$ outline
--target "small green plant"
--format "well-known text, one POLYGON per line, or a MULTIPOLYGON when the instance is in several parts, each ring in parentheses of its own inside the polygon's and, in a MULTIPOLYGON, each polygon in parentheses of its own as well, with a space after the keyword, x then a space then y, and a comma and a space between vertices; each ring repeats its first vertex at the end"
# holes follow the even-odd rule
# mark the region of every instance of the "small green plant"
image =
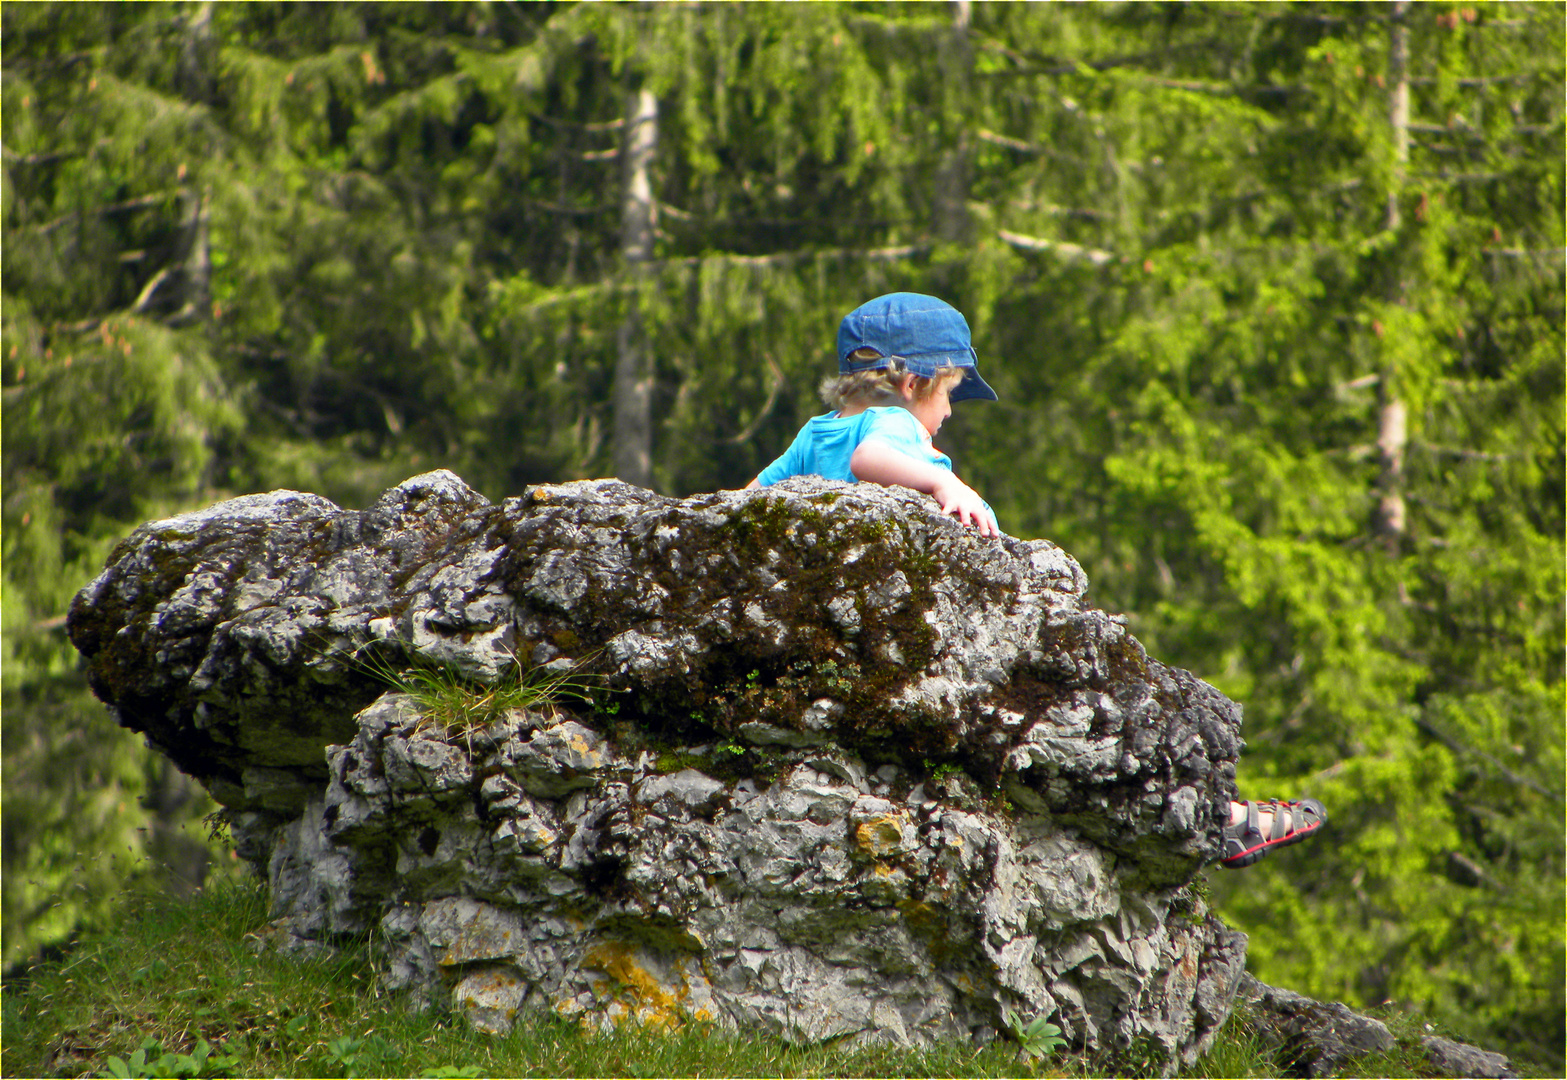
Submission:
POLYGON ((450 1080, 469 1080, 485 1075, 485 1070, 480 1066, 457 1067, 453 1066, 439 1066, 427 1070, 421 1074, 421 1080, 439 1080, 439 1078, 450 1078, 450 1080))
POLYGON ((728 739, 725 739, 718 743, 716 749, 720 752, 738 756, 747 753, 747 748, 728 739))
POLYGON ((962 772, 961 768, 954 763, 946 762, 935 766, 930 760, 926 759, 923 765, 930 771, 932 782, 938 783, 947 777, 962 772))
POLYGON ((1048 1021, 1046 1015, 1042 1014, 1031 1022, 1025 1025, 1020 1017, 1008 1007, 1003 1006, 1002 1015, 1008 1029, 1020 1046, 1020 1053, 1029 1058, 1042 1058, 1050 1056, 1060 1047, 1067 1045, 1060 1028, 1048 1021))
POLYGON ((219 1053, 204 1039, 198 1039, 190 1054, 164 1053, 158 1040, 148 1035, 128 1059, 110 1055, 107 1059, 107 1068, 97 1075, 122 1080, 146 1077, 177 1077, 181 1078, 218 1077, 231 1075, 238 1063, 235 1057, 219 1053))
POLYGON ((363 1038, 343 1037, 327 1041, 326 1048, 335 1065, 343 1071, 343 1075, 350 1078, 381 1075, 386 1071, 386 1067, 397 1058, 398 1052, 395 1046, 380 1036, 367 1033, 363 1038))
POLYGON ((1198 918, 1208 910, 1210 903, 1208 879, 1205 874, 1199 874, 1182 889, 1177 890, 1172 896, 1171 914, 1186 919, 1198 918))
POLYGON ((828 688, 835 693, 845 694, 852 690, 854 685, 850 680, 859 676, 858 666, 852 664, 841 670, 836 661, 828 659, 818 666, 818 674, 823 677, 828 688))

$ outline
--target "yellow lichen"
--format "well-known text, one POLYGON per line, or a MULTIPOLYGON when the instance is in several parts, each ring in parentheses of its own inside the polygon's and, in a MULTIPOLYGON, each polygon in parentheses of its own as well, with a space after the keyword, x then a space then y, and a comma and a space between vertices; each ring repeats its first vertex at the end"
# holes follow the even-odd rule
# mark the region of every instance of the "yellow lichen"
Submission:
POLYGON ((854 828, 855 845, 863 852, 875 858, 881 858, 895 854, 902 849, 902 835, 905 822, 904 817, 898 814, 884 814, 865 819, 854 828))
POLYGON ((623 943, 607 942, 593 948, 583 958, 582 967, 602 971, 609 979, 594 984, 596 997, 613 985, 614 994, 605 1011, 606 1017, 618 1024, 633 1020, 645 1026, 673 1029, 694 1018, 700 1021, 712 1020, 711 1013, 704 1008, 691 1012, 683 1004, 690 999, 691 991, 687 979, 681 974, 678 986, 669 987, 639 962, 633 949, 623 943))

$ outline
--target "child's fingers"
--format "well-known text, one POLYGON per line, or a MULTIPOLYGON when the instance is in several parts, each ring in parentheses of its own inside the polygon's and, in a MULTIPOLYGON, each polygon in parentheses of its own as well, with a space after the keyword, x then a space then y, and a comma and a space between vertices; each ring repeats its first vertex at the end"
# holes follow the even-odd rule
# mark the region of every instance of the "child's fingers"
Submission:
POLYGON ((955 500, 948 506, 943 508, 943 513, 953 516, 963 525, 973 527, 983 536, 988 537, 994 535, 988 516, 982 508, 978 508, 961 500, 955 500))

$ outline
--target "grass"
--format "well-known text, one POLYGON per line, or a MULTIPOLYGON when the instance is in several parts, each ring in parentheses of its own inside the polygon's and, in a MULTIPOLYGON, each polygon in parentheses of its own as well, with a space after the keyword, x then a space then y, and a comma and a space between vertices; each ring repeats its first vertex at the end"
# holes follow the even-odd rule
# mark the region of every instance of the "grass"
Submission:
POLYGON ((555 1017, 531 1017, 507 1037, 482 1036, 437 1009, 413 1014, 400 1000, 377 991, 368 948, 350 945, 332 957, 299 958, 253 949, 245 936, 265 926, 265 896, 257 883, 243 882, 213 887, 184 902, 164 898, 130 897, 118 932, 78 940, 65 958, 41 964, 4 986, 0 1070, 6 1076, 83 1076, 109 1072, 111 1055, 127 1062, 150 1039, 159 1053, 191 1055, 202 1039, 215 1051, 207 1060, 227 1067, 208 1074, 243 1076, 411 1076, 444 1075, 531 1076, 822 1075, 1008 1075, 1020 1072, 1010 1043, 980 1050, 955 1045, 926 1052, 879 1048, 789 1047, 773 1039, 743 1038, 696 1024, 672 1031, 628 1027, 607 1036, 555 1017))
POLYGON ((515 657, 503 673, 490 683, 470 679, 453 667, 417 658, 403 665, 390 664, 374 651, 362 650, 350 661, 394 690, 413 697, 422 715, 421 726, 439 726, 447 736, 468 736, 489 726, 509 712, 524 710, 554 712, 557 705, 565 700, 590 701, 600 685, 596 676, 584 670, 592 656, 568 666, 541 666, 526 670, 515 657))
MULTIPOLYGON (((82 937, 60 958, 40 963, 4 984, 0 1071, 5 1076, 137 1075, 141 1075, 282 1076, 1020 1076, 1083 1077, 1113 1074, 1076 1055, 1020 1060, 1015 1042, 1002 1038, 984 1048, 956 1041, 921 1050, 882 1046, 789 1046, 775 1039, 693 1024, 672 1030, 625 1027, 608 1036, 553 1016, 531 1016, 505 1037, 483 1036, 437 1008, 415 1014, 400 998, 378 991, 369 948, 351 944, 332 956, 301 957, 254 949, 248 937, 267 923, 266 899, 259 882, 222 882, 186 900, 128 895, 116 932, 82 937)), ((1238 1013, 1205 1060, 1183 1075, 1198 1077, 1278 1076, 1285 1072, 1238 1013)), ((1355 1063, 1359 1075, 1426 1076, 1414 1051, 1424 1026, 1407 1017, 1400 1051, 1355 1063)))

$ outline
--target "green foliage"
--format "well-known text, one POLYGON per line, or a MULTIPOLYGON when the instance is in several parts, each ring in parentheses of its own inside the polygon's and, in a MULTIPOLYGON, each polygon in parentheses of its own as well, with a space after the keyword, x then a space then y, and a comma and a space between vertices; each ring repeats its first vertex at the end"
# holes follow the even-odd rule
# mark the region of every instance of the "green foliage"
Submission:
POLYGON ((343 1037, 326 1042, 326 1051, 335 1070, 340 1070, 345 1077, 356 1077, 386 1075, 387 1069, 398 1057, 397 1048, 387 1040, 377 1035, 367 1033, 363 1038, 343 1037))
POLYGON ((952 762, 945 762, 936 764, 927 759, 924 764, 930 775, 932 781, 938 783, 947 777, 960 774, 963 770, 960 766, 952 762))
POLYGON ((1048 1022, 1048 1017, 1042 1014, 1027 1024, 1012 1010, 1003 1006, 1003 1019, 1013 1037, 1019 1044, 1021 1054, 1027 1058, 1044 1058, 1053 1055, 1057 1049, 1067 1045, 1058 1026, 1048 1022))
POLYGON ((127 1060, 111 1054, 107 1059, 107 1066, 100 1076, 125 1080, 142 1077, 218 1077, 231 1075, 239 1063, 235 1057, 214 1052, 213 1047, 204 1039, 198 1039, 189 1054, 163 1052, 157 1039, 148 1036, 127 1060))

